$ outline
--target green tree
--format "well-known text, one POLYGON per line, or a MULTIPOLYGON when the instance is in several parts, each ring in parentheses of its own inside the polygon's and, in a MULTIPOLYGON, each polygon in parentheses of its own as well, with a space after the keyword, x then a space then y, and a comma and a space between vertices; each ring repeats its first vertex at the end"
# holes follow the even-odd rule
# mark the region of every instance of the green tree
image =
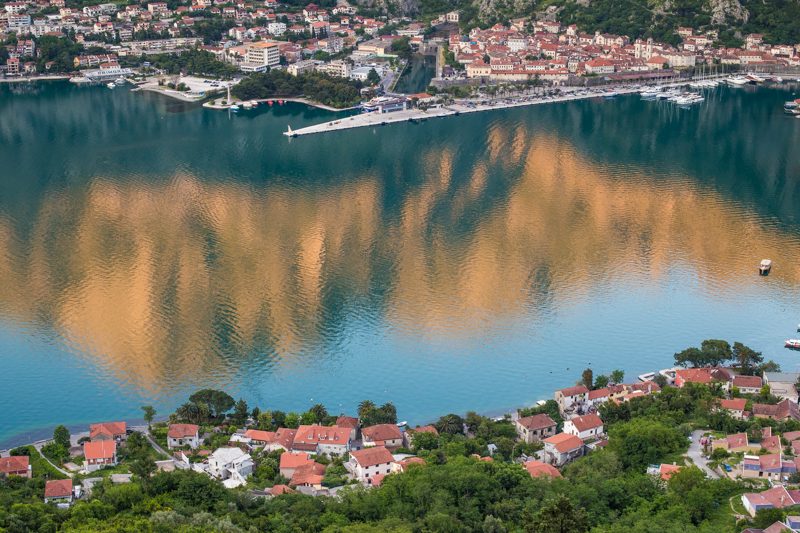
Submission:
POLYGON ((318 423, 324 423, 328 417, 328 412, 325 406, 321 404, 316 404, 309 409, 309 413, 311 413, 314 419, 318 423))
POLYGON ((609 385, 610 380, 608 376, 604 375, 599 375, 595 378, 593 388, 596 389, 600 389, 605 387, 609 385))
POLYGON ((53 435, 53 439, 56 444, 65 448, 68 450, 71 444, 70 439, 70 433, 68 429, 63 425, 58 425, 54 430, 53 435))
POLYGON ((436 422, 435 427, 440 433, 453 435, 463 433, 463 420, 460 416, 451 413, 443 416, 436 422))
POLYGON ((368 71, 367 80, 368 84, 373 86, 378 84, 381 80, 380 76, 374 68, 371 68, 369 72, 368 71))
POLYGON ((151 458, 143 457, 131 462, 129 466, 130 472, 138 477, 143 487, 146 487, 151 477, 157 470, 157 465, 151 458))
POLYGON ((763 361, 763 355, 739 342, 734 342, 732 352, 733 358, 740 370, 744 374, 751 375, 755 373, 758 367, 763 361))
POLYGON ((622 370, 616 369, 611 372, 610 377, 610 381, 615 384, 619 384, 623 382, 624 380, 624 371, 622 370))
POLYGON ((686 447, 686 437, 675 428, 652 418, 635 418, 628 422, 616 424, 609 431, 609 448, 616 453, 625 467, 642 471, 647 465, 661 463, 671 455, 681 451, 686 447))
POLYGON ((585 512, 581 509, 575 507, 571 501, 566 495, 560 494, 545 503, 530 523, 528 530, 534 533, 581 533, 588 530, 588 521, 585 512))
POLYGON ((582 372, 581 379, 581 383, 587 387, 588 389, 592 389, 593 385, 593 372, 591 368, 587 368, 582 372))
POLYGON ((246 421, 249 413, 249 409, 246 401, 240 398, 235 404, 233 413, 231 418, 235 424, 239 425, 243 425, 246 421))
POLYGON ((196 392, 190 396, 189 401, 197 405, 204 404, 208 406, 212 409, 212 415, 216 417, 221 417, 235 406, 235 401, 230 395, 223 391, 211 389, 203 389, 196 392))
POLYGON ((149 429, 156 414, 155 408, 149 405, 140 407, 143 412, 144 419, 147 424, 149 429))

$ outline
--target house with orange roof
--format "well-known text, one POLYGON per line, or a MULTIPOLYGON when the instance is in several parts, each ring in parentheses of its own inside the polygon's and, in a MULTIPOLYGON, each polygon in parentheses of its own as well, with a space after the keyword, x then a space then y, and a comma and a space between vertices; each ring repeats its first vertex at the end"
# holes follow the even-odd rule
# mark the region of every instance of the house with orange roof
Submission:
POLYGON ((339 416, 335 423, 336 426, 342 428, 350 428, 350 440, 352 441, 356 440, 357 436, 357 432, 360 426, 360 423, 358 418, 347 416, 339 416))
POLYGON ((398 461, 392 463, 391 467, 391 471, 394 473, 406 472, 411 465, 426 465, 425 460, 419 457, 408 457, 408 458, 398 461))
POLYGON ((326 466, 312 461, 311 463, 298 467, 294 472, 289 483, 289 487, 310 487, 316 489, 321 489, 324 478, 326 466))
POLYGON ((305 452, 284 452, 280 457, 279 467, 281 475, 287 479, 291 479, 297 469, 308 464, 314 463, 314 461, 311 457, 311 455, 305 452))
POLYGON ((71 504, 73 500, 73 484, 72 479, 66 479, 62 480, 50 480, 46 481, 44 493, 44 503, 71 504))
MULTIPOLYGON (((294 440, 297 433, 297 429, 283 428, 278 428, 270 440, 269 435, 265 435, 272 432, 264 432, 262 436, 266 439, 264 442, 264 451, 267 452, 276 451, 280 449, 287 451, 293 450, 294 440)), ((256 440, 250 443, 259 442, 256 440)))
POLYGON ((350 452, 350 459, 346 465, 348 469, 356 480, 368 485, 371 484, 374 477, 379 474, 388 474, 392 472, 392 466, 394 462, 394 458, 387 448, 383 446, 377 446, 354 451, 350 452))
POLYGON ((546 414, 540 414, 519 418, 514 421, 516 432, 520 439, 528 444, 540 441, 556 434, 556 430, 557 424, 546 414))
POLYGON ((690 368, 686 369, 679 369, 675 371, 675 386, 682 389, 686 383, 695 383, 709 385, 716 382, 722 384, 725 389, 733 378, 732 374, 727 369, 721 368, 690 368))
POLYGON ((0 477, 15 476, 30 478, 32 477, 32 469, 30 463, 30 458, 27 456, 12 456, 8 457, 0 457, 0 477))
POLYGON ((748 452, 755 451, 760 448, 756 445, 751 445, 749 442, 747 433, 738 433, 729 435, 721 439, 715 439, 712 443, 712 449, 720 448, 732 453, 739 452, 748 452))
POLYGON ((781 509, 800 504, 800 491, 794 490, 788 490, 784 485, 779 485, 765 491, 756 493, 744 493, 741 497, 743 505, 749 514, 754 517, 758 511, 768 509, 781 509))
POLYGON ((533 478, 540 477, 558 478, 562 477, 559 471, 553 466, 543 462, 533 460, 535 461, 528 461, 524 463, 524 467, 533 478))
POLYGON ((720 401, 719 408, 728 412, 731 417, 738 419, 745 419, 745 414, 746 400, 742 398, 736 398, 734 399, 724 399, 720 401))
POLYGON ((760 376, 752 376, 738 375, 733 378, 732 386, 738 388, 742 394, 759 394, 764 382, 760 376))
POLYGON ((96 471, 109 466, 117 466, 117 444, 115 440, 101 440, 97 441, 88 441, 83 444, 83 452, 85 460, 84 469, 88 472, 96 471))
POLYGON ((435 437, 439 437, 439 433, 437 429, 432 425, 428 425, 424 426, 419 426, 415 428, 411 428, 407 429, 404 433, 404 443, 407 448, 411 448, 413 444, 413 439, 416 434, 421 434, 426 433, 434 435, 435 437))
POLYGON ((652 465, 647 469, 647 473, 650 475, 656 476, 663 481, 667 481, 671 478, 673 474, 681 469, 681 467, 674 464, 663 464, 658 465, 652 465))
POLYGON ((122 421, 123 422, 107 422, 94 424, 90 425, 90 438, 93 441, 108 440, 113 440, 120 441, 125 439, 127 435, 127 427, 126 422, 122 421))
POLYGON ((544 455, 547 462, 557 467, 563 466, 569 462, 584 455, 584 442, 576 436, 565 433, 560 433, 544 440, 544 455))
POLYGON ((754 418, 767 418, 778 421, 795 420, 800 420, 800 409, 797 404, 788 400, 783 400, 776 405, 764 404, 754 404, 752 409, 754 418))
POLYGON ((274 441, 276 438, 276 432, 253 429, 247 429, 242 435, 245 441, 249 443, 251 447, 262 446, 274 441))
POLYGON ((199 426, 194 424, 171 424, 168 429, 167 440, 167 445, 169 449, 187 446, 192 449, 196 449, 200 445, 199 430, 199 426))
POLYGON ((277 496, 285 494, 292 494, 296 492, 287 485, 283 484, 278 484, 265 490, 269 496, 277 496))
POLYGON ((387 448, 397 448, 403 446, 403 435, 399 428, 394 424, 380 424, 367 427, 361 429, 363 447, 380 446, 384 446, 387 448))
POLYGON ((348 452, 350 448, 350 428, 340 428, 336 426, 301 425, 296 432, 292 446, 292 451, 302 451, 313 453, 326 454, 332 456, 339 456, 348 452))

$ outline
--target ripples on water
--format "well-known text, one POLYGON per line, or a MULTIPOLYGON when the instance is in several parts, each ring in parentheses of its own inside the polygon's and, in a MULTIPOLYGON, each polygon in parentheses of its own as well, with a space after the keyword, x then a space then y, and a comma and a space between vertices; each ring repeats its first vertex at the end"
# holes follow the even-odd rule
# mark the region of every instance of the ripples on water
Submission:
MULTIPOLYGON (((396 401, 403 417, 420 423, 445 411, 490 410, 531 402, 576 379, 587 364, 604 373, 620 366, 634 374, 668 364, 672 353, 711 335, 749 342, 787 365, 795 365, 778 347, 800 317, 797 303, 799 241, 794 210, 779 207, 797 198, 797 153, 787 149, 798 128, 769 114, 782 93, 748 97, 726 91, 702 109, 687 111, 625 99, 502 112, 288 141, 277 135, 286 125, 322 120, 318 113, 289 108, 235 118, 193 109, 171 115, 155 100, 130 93, 69 89, 33 105, 22 99, 18 128, 0 128, 0 163, 13 171, 0 187, 0 305, 0 351, 15 373, 0 393, 0 409, 16 413, 0 425, 0 438, 30 426, 135 415, 139 404, 153 402, 166 409, 200 386, 224 387, 266 407, 296 410, 321 400, 333 410, 351 410, 361 398, 396 401), (775 156, 754 153, 745 161, 724 154, 742 142, 724 137, 734 112, 785 132, 786 146, 770 146, 751 134, 749 140, 775 156), (31 399, 31 391, 51 389, 55 382, 70 400, 61 405, 31 399), (776 269, 767 280, 754 275, 761 257, 772 257, 776 269), (53 133, 43 142, 33 132, 45 124, 53 133), (57 100, 64 114, 46 113, 57 100), (106 110, 84 116, 87 105, 106 110)), ((0 111, 16 96, 0 95, 0 111)))

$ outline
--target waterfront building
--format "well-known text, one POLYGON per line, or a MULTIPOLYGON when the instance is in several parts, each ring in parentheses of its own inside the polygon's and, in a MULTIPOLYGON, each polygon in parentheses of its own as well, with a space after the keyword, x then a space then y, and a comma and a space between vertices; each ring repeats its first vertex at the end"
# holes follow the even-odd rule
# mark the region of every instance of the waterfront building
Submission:
POLYGON ((732 382, 732 386, 738 388, 739 392, 743 394, 758 394, 763 386, 763 382, 761 376, 752 376, 736 375, 732 382))
POLYGON ((391 473, 394 458, 387 448, 381 446, 377 446, 351 452, 348 464, 348 469, 358 481, 367 484, 371 484, 376 475, 386 475, 391 473))
POLYGON ((394 424, 381 424, 363 428, 361 432, 362 434, 362 443, 364 447, 379 446, 384 446, 387 448, 396 448, 402 446, 403 442, 403 435, 399 428, 394 424))
POLYGON ((535 415, 519 418, 514 421, 516 432, 520 439, 529 444, 540 441, 551 436, 555 435, 557 424, 546 414, 537 414, 535 415))
POLYGON ((125 77, 129 76, 133 73, 131 69, 119 67, 116 63, 101 65, 100 69, 94 69, 83 71, 83 76, 89 81, 96 82, 100 82, 114 80, 120 77, 125 77))
POLYGON ((407 109, 408 100, 404 97, 388 97, 384 96, 374 98, 362 105, 362 109, 366 112, 388 113, 407 109))
POLYGON ((764 383, 770 387, 770 393, 773 395, 783 399, 787 399, 795 403, 798 403, 798 393, 795 385, 800 378, 800 373, 794 372, 765 372, 763 377, 764 383))
POLYGON ((360 425, 358 418, 346 416, 339 416, 336 421, 335 424, 337 427, 350 429, 350 440, 352 441, 356 440, 357 434, 358 429, 360 425))
POLYGON ((193 449, 197 448, 200 444, 199 431, 199 426, 194 424, 171 424, 168 429, 167 440, 168 448, 171 449, 177 447, 187 446, 193 449))
POLYGON ((247 45, 244 57, 244 61, 238 67, 244 72, 264 72, 271 68, 280 64, 280 52, 277 43, 266 41, 262 41, 247 45))
POLYGON ((558 403, 560 412, 562 413, 570 412, 586 403, 588 400, 589 389, 584 385, 579 385, 556 391, 554 398, 557 403, 558 403))
POLYGON ((111 422, 99 423, 90 425, 90 431, 89 436, 92 441, 113 440, 119 441, 124 440, 127 436, 127 426, 126 422, 122 421, 120 422, 111 422))
POLYGON ((351 73, 351 65, 347 61, 341 60, 335 60, 328 63, 321 64, 316 67, 317 71, 333 76, 345 78, 349 78, 351 73))

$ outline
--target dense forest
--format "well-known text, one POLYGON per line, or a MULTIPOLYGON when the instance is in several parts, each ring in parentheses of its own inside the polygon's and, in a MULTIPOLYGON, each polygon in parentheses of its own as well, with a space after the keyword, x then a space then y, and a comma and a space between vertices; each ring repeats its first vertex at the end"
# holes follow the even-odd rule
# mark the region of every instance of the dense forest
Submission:
MULTIPOLYGON (((693 427, 740 428, 742 424, 773 425, 779 430, 798 429, 798 422, 780 423, 769 420, 738 422, 723 413, 710 414, 713 403, 722 393, 717 388, 691 384, 682 389, 668 388, 658 395, 637 398, 619 406, 610 403, 600 408, 609 434, 609 446, 574 462, 562 470, 563 478, 533 478, 512 458, 528 450, 513 442, 514 429, 509 420, 496 421, 470 412, 464 417, 446 414, 435 424, 441 434, 419 433, 409 450, 424 459, 425 464, 411 466, 406 473, 387 476, 380 488, 365 489, 353 484, 334 498, 288 494, 271 498, 256 497, 246 489, 228 490, 205 475, 184 471, 154 473, 154 463, 149 466, 143 438, 126 452, 134 473, 133 482, 115 486, 108 479, 95 487, 91 496, 64 510, 41 503, 45 475, 51 473, 37 460, 34 479, 12 478, 0 480, 0 530, 10 532, 48 531, 258 532, 445 532, 618 533, 640 531, 687 533, 698 532, 737 532, 748 526, 764 527, 797 509, 761 511, 754 520, 735 521, 729 500, 749 489, 745 482, 707 479, 697 467, 685 467, 665 482, 644 472, 648 464, 679 461, 688 444, 686 436, 693 427), (493 461, 479 460, 476 455, 488 455, 489 442, 499 444, 493 461)), ((255 485, 261 488, 284 481, 276 471, 275 453, 255 457, 258 463, 255 485)), ((363 413, 374 422, 396 417, 391 404, 379 407, 370 404, 363 413)), ((192 401, 188 402, 172 418, 193 416, 192 401)), ((248 415, 246 405, 236 405, 230 419, 248 415)), ((225 416, 204 402, 207 417, 225 416)), ((298 419, 320 419, 314 407, 298 419)), ((263 411, 256 418, 272 421, 275 412, 263 411)), ((220 412, 232 407, 228 397, 220 412)), ((542 409, 553 409, 552 401, 542 409)))
POLYGON ((275 97, 295 97, 302 96, 323 104, 339 108, 349 107, 358 104, 360 100, 360 90, 363 86, 361 82, 342 78, 334 77, 319 73, 309 73, 293 76, 284 70, 272 70, 265 73, 258 73, 242 80, 232 91, 235 97, 242 100, 260 99, 275 97))

